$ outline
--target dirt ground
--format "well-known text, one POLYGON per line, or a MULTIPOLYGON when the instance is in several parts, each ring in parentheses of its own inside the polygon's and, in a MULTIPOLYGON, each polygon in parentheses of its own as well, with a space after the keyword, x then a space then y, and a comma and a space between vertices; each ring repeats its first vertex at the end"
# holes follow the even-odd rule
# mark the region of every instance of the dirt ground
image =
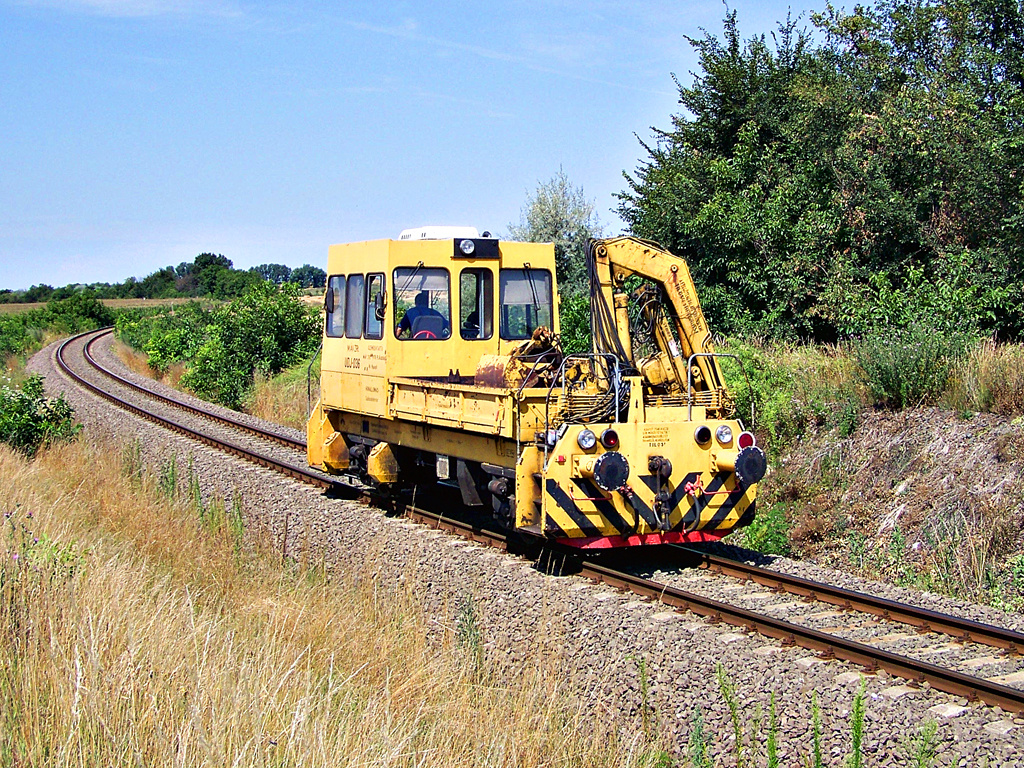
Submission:
POLYGON ((965 418, 945 409, 921 408, 898 412, 870 411, 862 413, 858 427, 849 438, 840 438, 833 432, 810 435, 794 446, 778 463, 765 486, 769 502, 782 505, 791 528, 790 538, 799 553, 827 564, 1016 609, 1024 607, 1024 417, 1008 418, 982 413, 965 418))

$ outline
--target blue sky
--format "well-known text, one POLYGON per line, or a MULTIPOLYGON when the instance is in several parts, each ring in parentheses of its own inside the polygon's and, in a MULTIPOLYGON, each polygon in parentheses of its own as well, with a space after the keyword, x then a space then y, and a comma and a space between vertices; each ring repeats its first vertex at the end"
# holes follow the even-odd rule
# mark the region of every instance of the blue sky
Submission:
MULTIPOLYGON (((425 224, 466 224, 500 233, 516 220, 529 192, 561 168, 593 201, 608 234, 620 231, 613 195, 625 187, 621 173, 636 168, 652 126, 665 127, 678 107, 671 72, 687 83, 696 58, 683 36, 721 31, 722 2, 537 2, 252 3, 230 0, 0 0, 0 287, 120 280, 193 258, 202 251, 221 252, 241 268, 268 262, 323 265, 329 243, 397 236, 400 229, 425 224)), ((743 37, 771 32, 784 17, 825 3, 735 2, 743 37)))

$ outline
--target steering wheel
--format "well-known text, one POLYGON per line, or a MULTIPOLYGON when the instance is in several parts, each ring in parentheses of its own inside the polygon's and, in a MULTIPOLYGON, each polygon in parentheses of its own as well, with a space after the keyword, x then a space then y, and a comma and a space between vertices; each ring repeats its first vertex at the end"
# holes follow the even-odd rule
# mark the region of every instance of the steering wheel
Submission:
POLYGON ((420 339, 435 340, 439 337, 432 331, 427 329, 422 329, 412 336, 412 339, 420 339))

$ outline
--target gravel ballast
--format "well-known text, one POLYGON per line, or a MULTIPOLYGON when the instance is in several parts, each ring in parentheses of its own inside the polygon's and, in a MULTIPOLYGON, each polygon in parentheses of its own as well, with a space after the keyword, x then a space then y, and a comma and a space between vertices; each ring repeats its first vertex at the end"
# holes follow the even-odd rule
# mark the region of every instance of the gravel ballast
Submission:
MULTIPOLYGON (((339 573, 376 579, 383 589, 407 589, 411 582, 441 631, 453 625, 457 611, 469 602, 479 623, 488 658, 502 669, 505 682, 514 686, 517 668, 542 666, 557 670, 594 717, 612 717, 631 729, 647 719, 657 723, 679 753, 684 753, 698 707, 717 754, 732 752, 730 713, 715 676, 718 663, 735 687, 742 718, 749 733, 758 711, 766 714, 774 694, 778 716, 781 765, 802 764, 811 753, 812 696, 815 692, 821 709, 822 739, 827 764, 839 766, 850 745, 849 713, 860 685, 866 686, 865 756, 867 765, 905 764, 911 739, 928 719, 938 721, 936 765, 1018 766, 1024 754, 1024 719, 928 689, 912 689, 886 674, 862 676, 855 667, 836 661, 821 661, 808 652, 681 613, 571 577, 548 577, 524 561, 399 520, 357 503, 331 498, 322 492, 189 441, 81 391, 54 368, 53 345, 32 358, 30 369, 45 375, 50 393, 65 392, 89 434, 123 443, 138 440, 150 467, 174 457, 198 473, 205 493, 239 497, 250 525, 270 531, 278 540, 287 526, 289 552, 304 549, 339 573)), ((775 561, 780 569, 901 600, 908 591, 846 577, 794 561, 775 561)), ((1021 628, 1002 613, 916 594, 921 605, 1021 628)), ((101 360, 122 374, 142 381, 105 350, 108 342, 100 342, 101 360)), ((665 573, 655 575, 688 581, 694 574, 665 573)))

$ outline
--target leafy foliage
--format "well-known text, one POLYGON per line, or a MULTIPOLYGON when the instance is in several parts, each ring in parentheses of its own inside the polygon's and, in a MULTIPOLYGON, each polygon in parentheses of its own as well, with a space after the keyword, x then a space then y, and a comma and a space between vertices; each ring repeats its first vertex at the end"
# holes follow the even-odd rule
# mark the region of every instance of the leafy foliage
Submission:
POLYGON ((562 169, 549 181, 540 183, 521 211, 520 223, 509 225, 509 237, 514 240, 528 242, 550 242, 554 244, 557 276, 560 291, 566 293, 584 291, 586 286, 585 249, 587 240, 600 234, 601 227, 594 212, 594 203, 586 198, 582 188, 573 185, 562 169))
POLYGON ((238 409, 253 386, 254 377, 267 377, 314 353, 320 338, 320 324, 317 312, 298 301, 298 287, 292 282, 280 286, 261 280, 249 287, 244 295, 225 305, 208 310, 193 301, 172 314, 156 316, 122 314, 117 324, 117 335, 126 343, 147 352, 151 367, 164 371, 171 363, 184 362, 188 368, 181 382, 199 396, 238 409))
POLYGON ((775 504, 765 509, 761 508, 749 526, 740 529, 736 542, 743 546, 763 553, 786 556, 792 554, 792 549, 789 539, 789 533, 792 526, 787 518, 784 505, 780 504, 775 504))
POLYGON ((729 337, 720 345, 722 351, 736 357, 722 359, 723 372, 736 399, 737 414, 745 421, 753 416, 751 424, 759 436, 760 442, 774 455, 778 455, 795 439, 803 435, 812 427, 838 428, 841 434, 848 435, 854 428, 861 403, 857 389, 859 370, 849 356, 836 348, 818 349, 781 343, 770 345, 747 343, 729 337))
POLYGON ((882 0, 873 8, 857 7, 850 13, 831 7, 811 19, 824 38, 820 46, 790 18, 780 25, 770 44, 763 36, 742 41, 735 11, 726 14, 722 39, 709 34, 689 40, 699 55, 699 69, 691 86, 678 85, 683 112, 672 117, 672 128, 661 132, 620 198, 619 212, 635 234, 657 240, 688 259, 710 320, 717 330, 830 341, 885 325, 907 325, 926 308, 963 325, 1013 338, 1024 330, 1024 238, 1021 226, 1024 209, 1019 173, 1024 147, 1024 17, 1020 4, 961 0, 882 0))
POLYGON ((44 394, 42 377, 35 375, 26 380, 20 390, 7 386, 0 387, 0 440, 32 458, 42 447, 58 442, 73 439, 82 427, 74 423, 72 407, 62 397, 47 399, 44 394))
POLYGON ((68 295, 64 298, 51 298, 45 308, 7 315, 0 315, 0 359, 26 352, 40 345, 47 330, 62 334, 72 334, 114 323, 114 313, 100 302, 92 292, 84 291, 68 295))

